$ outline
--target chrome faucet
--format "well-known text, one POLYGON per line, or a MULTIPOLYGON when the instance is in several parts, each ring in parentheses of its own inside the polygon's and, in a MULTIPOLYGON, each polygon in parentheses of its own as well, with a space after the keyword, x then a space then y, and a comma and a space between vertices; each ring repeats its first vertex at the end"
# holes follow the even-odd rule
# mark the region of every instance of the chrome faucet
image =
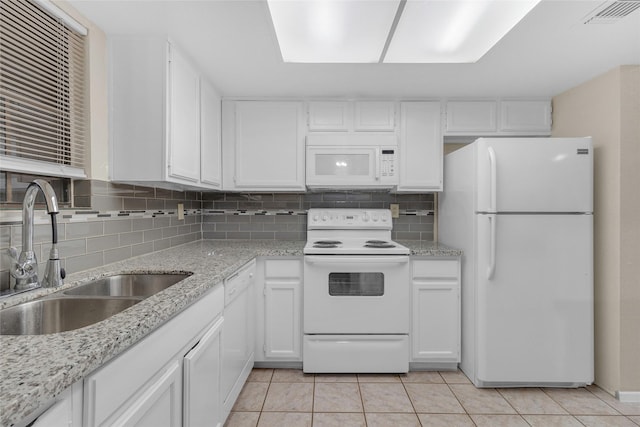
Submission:
POLYGON ((49 183, 41 179, 37 179, 30 183, 27 188, 23 202, 22 251, 18 257, 16 247, 11 247, 9 251, 12 262, 10 273, 15 280, 14 291, 21 291, 41 287, 54 287, 62 285, 65 274, 64 269, 61 268, 57 246, 57 231, 56 216, 59 212, 57 198, 54 190, 49 183), (49 258, 42 281, 38 282, 38 265, 36 256, 33 250, 34 214, 35 200, 39 190, 44 194, 47 212, 51 215, 52 235, 52 245, 49 258))

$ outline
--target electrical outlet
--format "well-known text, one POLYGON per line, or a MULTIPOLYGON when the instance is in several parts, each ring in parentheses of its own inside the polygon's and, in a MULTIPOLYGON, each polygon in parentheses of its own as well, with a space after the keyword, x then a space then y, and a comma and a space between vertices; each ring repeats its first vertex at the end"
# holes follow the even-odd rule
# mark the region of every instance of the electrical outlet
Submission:
POLYGON ((392 218, 398 218, 399 216, 399 204, 390 204, 390 206, 391 214, 392 218))
POLYGON ((182 203, 178 203, 177 208, 177 214, 178 220, 184 220, 184 204, 182 203))

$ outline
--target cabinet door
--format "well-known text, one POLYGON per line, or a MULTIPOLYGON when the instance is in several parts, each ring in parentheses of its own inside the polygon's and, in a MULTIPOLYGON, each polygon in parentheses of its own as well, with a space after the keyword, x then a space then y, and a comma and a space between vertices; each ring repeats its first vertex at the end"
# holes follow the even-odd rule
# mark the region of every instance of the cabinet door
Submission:
POLYGON ((195 183, 199 182, 200 174, 199 94, 199 76, 197 72, 180 52, 170 45, 169 86, 169 148, 169 177, 179 182, 184 181, 195 183))
POLYGON ((449 101, 446 105, 446 124, 445 133, 467 133, 476 134, 497 132, 497 105, 496 101, 449 101))
POLYGON ((354 131, 389 131, 391 132, 395 130, 395 103, 391 102, 383 102, 361 101, 355 103, 354 126, 354 131))
POLYGON ((200 169, 200 181, 208 187, 216 189, 220 189, 222 184, 221 159, 221 99, 219 95, 208 81, 201 79, 200 92, 201 99, 200 106, 200 140, 201 144, 200 169))
POLYGON ((224 320, 220 318, 209 330, 200 341, 184 358, 183 423, 183 427, 217 426, 222 424, 222 416, 220 394, 220 334, 224 320))
POLYGON ((546 100, 510 100, 500 102, 501 109, 500 122, 500 131, 511 133, 537 133, 540 135, 548 135, 551 131, 551 120, 552 114, 550 101, 546 100))
POLYGON ((280 102, 240 101, 236 103, 235 128, 234 185, 236 189, 245 191, 252 190, 258 191, 283 190, 304 190, 304 132, 302 114, 302 102, 280 102))
POLYGON ((459 360, 460 327, 460 313, 459 309, 460 299, 459 286, 446 283, 413 283, 413 317, 412 340, 412 360, 417 361, 450 362, 455 362, 459 360))
POLYGON ((344 101, 338 101, 334 102, 324 101, 316 101, 308 103, 308 127, 310 131, 348 131, 351 125, 351 103, 344 101))
POLYGON ((402 102, 401 109, 400 143, 399 150, 400 162, 399 169, 400 173, 397 191, 442 191, 442 183, 443 141, 440 129, 440 123, 441 111, 439 102, 402 102))
POLYGON ((299 359, 301 355, 301 283, 296 280, 266 280, 265 287, 265 357, 277 359, 299 359))
POLYGON ((31 427, 59 427, 82 426, 82 381, 80 381, 65 390, 56 397, 56 403, 27 425, 31 427))
POLYGON ((149 386, 143 395, 139 399, 132 403, 129 407, 113 424, 119 426, 154 427, 162 426, 177 427, 181 426, 182 420, 182 384, 181 365, 177 360, 171 363, 166 369, 162 376, 153 384, 149 386))

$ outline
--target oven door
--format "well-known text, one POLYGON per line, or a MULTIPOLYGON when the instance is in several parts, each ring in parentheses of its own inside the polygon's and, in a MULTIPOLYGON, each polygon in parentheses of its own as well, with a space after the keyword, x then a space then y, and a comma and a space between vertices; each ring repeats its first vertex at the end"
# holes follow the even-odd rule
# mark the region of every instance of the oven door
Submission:
POLYGON ((410 293, 408 256, 380 256, 376 255, 364 256, 350 256, 326 255, 324 256, 305 256, 304 271, 304 322, 303 326, 305 334, 409 334, 409 297, 410 293))

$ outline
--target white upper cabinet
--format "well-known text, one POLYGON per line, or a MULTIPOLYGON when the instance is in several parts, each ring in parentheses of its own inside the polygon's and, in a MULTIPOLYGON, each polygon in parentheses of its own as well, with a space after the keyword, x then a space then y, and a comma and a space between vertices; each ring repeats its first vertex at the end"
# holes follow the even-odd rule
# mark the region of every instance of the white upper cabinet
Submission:
POLYGON ((308 127, 310 131, 347 131, 351 128, 352 124, 351 104, 347 102, 337 102, 319 101, 317 102, 309 102, 308 107, 308 127))
POLYGON ((447 101, 446 106, 446 114, 444 130, 445 135, 466 135, 479 136, 504 135, 543 136, 550 135, 551 129, 551 105, 550 100, 506 99, 498 100, 463 100, 447 101))
POLYGON ((354 110, 354 131, 386 131, 393 132, 395 129, 395 103, 391 102, 355 101, 354 110))
POLYGON ((169 177, 182 181, 197 183, 200 177, 200 126, 199 105, 200 100, 199 85, 199 76, 196 70, 178 50, 169 45, 169 83, 168 87, 169 93, 169 131, 168 146, 169 154, 168 171, 169 177))
POLYGON ((219 134, 220 115, 214 104, 219 101, 207 85, 201 94, 200 72, 171 42, 159 37, 123 37, 110 38, 110 104, 111 126, 110 155, 111 179, 115 181, 169 188, 214 189, 221 187, 212 176, 219 172, 220 148, 211 143, 212 133, 219 134), (208 166, 218 164, 218 172, 200 168, 203 162, 208 166), (200 140, 203 133, 206 141, 200 140))
POLYGON ((302 102, 288 101, 224 101, 223 106, 223 151, 224 155, 223 182, 225 190, 238 191, 305 191, 304 151, 305 135, 302 102))
POLYGON ((395 113, 396 104, 391 101, 310 101, 308 105, 308 131, 353 132, 392 132, 396 130, 395 113))
POLYGON ((221 152, 221 98, 212 85, 206 79, 201 79, 200 90, 200 124, 201 134, 200 179, 201 183, 211 188, 220 189, 222 185, 221 152))
POLYGON ((449 101, 446 105, 446 123, 445 132, 450 133, 477 133, 482 132, 495 133, 497 130, 497 105, 495 101, 449 101))
POLYGON ((500 103, 500 131, 512 133, 536 133, 542 135, 546 135, 550 134, 551 130, 552 109, 551 104, 548 100, 502 100, 500 103))
POLYGON ((441 111, 440 102, 401 102, 400 107, 400 123, 399 154, 400 160, 398 169, 400 173, 399 178, 398 192, 442 191, 442 171, 443 141, 441 133, 441 111))

